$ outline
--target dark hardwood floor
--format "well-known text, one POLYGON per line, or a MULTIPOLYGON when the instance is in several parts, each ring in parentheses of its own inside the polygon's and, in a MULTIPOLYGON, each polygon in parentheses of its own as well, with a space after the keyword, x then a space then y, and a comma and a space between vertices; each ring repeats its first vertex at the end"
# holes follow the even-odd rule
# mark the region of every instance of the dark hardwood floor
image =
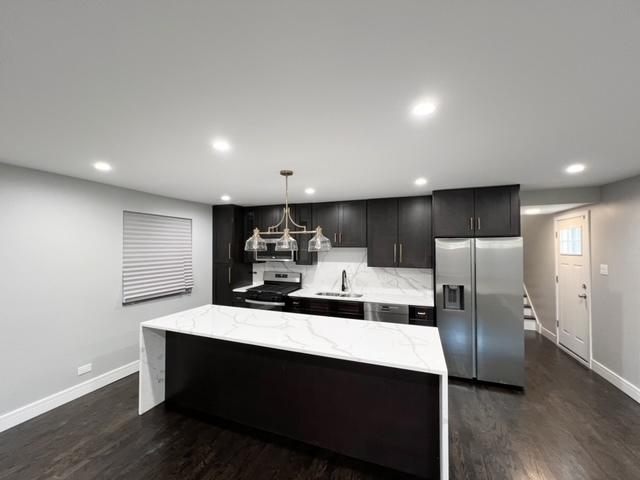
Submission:
MULTIPOLYGON (((137 379, 134 375, 0 434, 0 479, 152 479, 379 479, 407 477, 315 448, 224 423, 214 423, 157 408, 141 417, 137 415, 137 379)), ((526 333, 527 387, 525 393, 484 385, 474 385, 455 380, 450 387, 451 479, 571 479, 640 479, 640 406, 595 374, 582 367, 539 335, 526 333)))

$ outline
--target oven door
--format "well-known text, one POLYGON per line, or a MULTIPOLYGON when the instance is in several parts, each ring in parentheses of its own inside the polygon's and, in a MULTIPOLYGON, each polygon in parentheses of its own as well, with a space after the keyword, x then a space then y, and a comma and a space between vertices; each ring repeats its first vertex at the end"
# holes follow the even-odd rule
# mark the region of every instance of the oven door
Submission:
POLYGON ((246 298, 245 301, 246 307, 254 309, 268 310, 277 311, 284 311, 285 302, 275 302, 250 299, 246 298))
POLYGON ((291 262, 295 261, 295 252, 291 251, 276 251, 275 247, 277 239, 265 239, 266 243, 267 251, 255 251, 255 261, 271 261, 291 262))

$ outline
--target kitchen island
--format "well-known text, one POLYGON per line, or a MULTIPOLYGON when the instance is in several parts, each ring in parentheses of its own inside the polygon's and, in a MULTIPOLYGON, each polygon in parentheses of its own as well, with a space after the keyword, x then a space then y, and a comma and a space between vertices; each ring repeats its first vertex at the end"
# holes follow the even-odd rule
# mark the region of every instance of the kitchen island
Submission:
POLYGON ((139 414, 143 413, 166 401, 168 407, 207 414, 318 446, 349 456, 427 478, 448 479, 447 370, 437 328, 373 322, 212 305, 206 305, 142 323, 140 329, 139 414))

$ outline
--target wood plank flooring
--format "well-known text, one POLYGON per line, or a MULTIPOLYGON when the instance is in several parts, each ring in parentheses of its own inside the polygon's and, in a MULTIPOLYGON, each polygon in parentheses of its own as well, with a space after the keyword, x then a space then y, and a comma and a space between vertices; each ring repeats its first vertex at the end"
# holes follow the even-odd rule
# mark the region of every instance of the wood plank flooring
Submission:
MULTIPOLYGON (((79 479, 219 479, 257 480, 268 479, 297 479, 367 480, 408 477, 305 445, 220 422, 188 417, 158 407, 141 417, 137 416, 137 376, 133 375, 39 417, 0 434, 0 480, 79 479)), ((640 479, 640 406, 598 376, 578 364, 541 336, 528 331, 526 339, 527 387, 525 394, 496 387, 453 381, 450 388, 451 479, 614 480, 640 479)))

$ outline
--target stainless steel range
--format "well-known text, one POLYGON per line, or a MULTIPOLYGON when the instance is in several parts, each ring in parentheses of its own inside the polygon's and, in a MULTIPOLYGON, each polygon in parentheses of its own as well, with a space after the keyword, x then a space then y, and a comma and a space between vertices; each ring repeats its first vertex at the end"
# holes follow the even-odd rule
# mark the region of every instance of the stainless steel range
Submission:
POLYGON ((283 310, 285 305, 285 300, 288 294, 301 288, 302 277, 301 273, 287 272, 265 271, 263 276, 264 284, 259 286, 249 288, 246 293, 245 302, 249 308, 253 308, 265 310, 283 310))

